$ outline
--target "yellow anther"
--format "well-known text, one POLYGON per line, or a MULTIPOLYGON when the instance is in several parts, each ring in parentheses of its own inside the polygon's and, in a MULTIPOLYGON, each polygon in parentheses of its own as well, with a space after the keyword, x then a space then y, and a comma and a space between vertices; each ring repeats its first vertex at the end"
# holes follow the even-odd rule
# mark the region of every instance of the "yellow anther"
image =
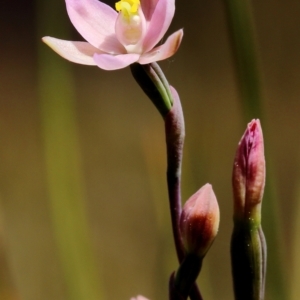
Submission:
POLYGON ((140 6, 140 0, 120 0, 119 2, 115 3, 115 7, 117 11, 122 13, 123 16, 128 18, 129 17, 134 15, 137 14, 139 6, 140 6))

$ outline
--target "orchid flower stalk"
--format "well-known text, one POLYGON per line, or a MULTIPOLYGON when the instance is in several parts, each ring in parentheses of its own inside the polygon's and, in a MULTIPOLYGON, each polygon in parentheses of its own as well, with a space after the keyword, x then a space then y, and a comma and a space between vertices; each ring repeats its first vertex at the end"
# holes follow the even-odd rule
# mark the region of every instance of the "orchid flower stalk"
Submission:
POLYGON ((231 256, 235 298, 237 300, 264 300, 266 268, 266 243, 263 231, 261 225, 261 207, 264 190, 265 180, 265 166, 264 147, 262 131, 259 120, 252 120, 248 125, 246 130, 239 143, 234 161, 233 173, 232 178, 234 201, 234 227, 231 242, 231 256))
MULTIPOLYGON (((181 192, 180 187, 182 155, 185 134, 183 116, 180 100, 176 90, 170 86, 160 68, 155 62, 168 58, 176 52, 182 40, 183 30, 179 30, 174 33, 161 45, 157 45, 165 34, 172 20, 175 10, 175 0, 120 0, 115 5, 115 10, 107 5, 97 0, 65 0, 69 17, 74 26, 87 42, 66 41, 51 37, 44 37, 43 41, 64 58, 73 62, 86 65, 94 65, 105 70, 116 70, 132 65, 131 69, 133 76, 158 109, 164 118, 168 161, 167 177, 172 224, 177 255, 180 263, 184 258, 184 252, 179 227, 179 219, 181 212, 181 192)), ((195 282, 191 287, 190 296, 191 300, 201 300, 202 298, 195 282)))
POLYGON ((85 65, 93 65, 105 70, 114 70, 126 67, 133 63, 137 62, 143 65, 168 58, 176 52, 181 42, 183 34, 183 29, 177 31, 167 38, 164 44, 157 46, 167 31, 173 18, 175 10, 175 0, 121 0, 115 4, 115 9, 97 0, 65 0, 68 14, 73 25, 86 41, 68 41, 50 37, 44 37, 43 41, 62 57, 73 62, 85 65))
MULTIPOLYGON (((131 70, 133 75, 137 82, 159 111, 164 119, 165 127, 165 132, 167 151, 167 180, 169 196, 169 203, 172 225, 174 241, 178 259, 180 263, 185 259, 185 252, 179 227, 179 222, 182 209, 181 206, 181 169, 184 141, 185 133, 185 129, 183 113, 179 96, 176 90, 168 82, 159 66, 155 62, 145 66, 136 64, 131 65, 131 70)), ((201 294, 195 282, 189 291, 189 295, 192 300, 202 300, 201 294)), ((169 299, 176 300, 176 297, 171 291, 169 299)), ((171 283, 173 277, 171 275, 171 283)), ((172 283, 170 287, 172 290, 172 283)))
POLYGON ((171 109, 173 104, 173 97, 168 82, 163 73, 161 69, 157 63, 153 63, 145 65, 141 65, 136 63, 130 66, 131 71, 134 78, 139 85, 155 106, 164 119, 171 109))

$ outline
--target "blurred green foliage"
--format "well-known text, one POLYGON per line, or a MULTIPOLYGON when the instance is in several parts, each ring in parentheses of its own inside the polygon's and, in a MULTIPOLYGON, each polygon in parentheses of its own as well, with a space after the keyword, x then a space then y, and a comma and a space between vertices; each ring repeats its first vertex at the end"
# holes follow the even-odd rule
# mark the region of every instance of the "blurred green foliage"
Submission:
MULTIPOLYGON (((165 181, 166 163, 163 126, 161 117, 131 77, 129 69, 108 73, 95 67, 72 65, 59 57, 39 41, 39 36, 48 35, 68 39, 59 20, 68 24, 64 1, 55 0, 56 9, 47 11, 54 25, 46 28, 40 26, 40 17, 34 1, 19 2, 3 1, 4 9, 0 10, 1 55, 0 82, 0 197, 3 220, 3 243, 5 251, 0 251, 0 269, 9 274, 0 286, 2 299, 4 294, 15 295, 17 290, 22 299, 35 300, 66 300, 67 286, 53 226, 45 156, 45 141, 40 101, 40 83, 46 78, 41 78, 38 50, 42 46, 51 70, 58 64, 67 69, 71 80, 71 94, 75 99, 73 105, 78 143, 77 154, 81 163, 79 175, 85 201, 87 224, 92 250, 96 255, 95 266, 101 275, 103 288, 107 299, 127 299, 136 294, 142 294, 153 300, 167 299, 168 275, 177 267, 171 232, 165 181), (58 9, 62 14, 57 17, 58 9)), ((170 31, 184 27, 183 43, 177 55, 160 64, 168 79, 180 94, 186 121, 186 143, 183 166, 183 200, 187 198, 206 182, 212 183, 220 205, 221 221, 219 234, 204 263, 199 281, 205 299, 232 299, 232 285, 230 277, 229 246, 232 224, 231 170, 235 149, 245 127, 230 45, 223 2, 193 0, 188 3, 178 0, 176 14, 170 31)), ((268 247, 268 252, 276 253, 283 266, 284 284, 292 294, 288 299, 298 299, 299 287, 298 255, 300 246, 298 235, 299 204, 299 147, 300 43, 299 39, 300 17, 299 2, 292 0, 287 2, 267 1, 253 3, 262 73, 265 117, 262 126, 265 130, 265 141, 271 159, 266 158, 268 169, 279 200, 278 211, 281 250, 268 247)), ((63 90, 54 88, 44 96, 63 97, 63 90)), ((269 297, 274 286, 266 285, 266 299, 275 299, 269 297)), ((69 23, 72 39, 81 39, 69 23)), ((61 69, 57 68, 57 80, 62 76, 61 69)), ((269 216, 263 205, 263 219, 269 216)), ((269 260, 268 265, 277 265, 278 261, 269 260)), ((40 0, 38 6, 49 2, 40 0)))

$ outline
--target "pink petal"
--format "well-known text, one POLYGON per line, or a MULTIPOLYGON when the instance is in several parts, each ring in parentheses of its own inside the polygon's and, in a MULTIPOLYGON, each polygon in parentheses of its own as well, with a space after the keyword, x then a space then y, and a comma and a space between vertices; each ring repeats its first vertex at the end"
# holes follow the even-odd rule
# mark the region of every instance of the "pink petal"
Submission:
POLYGON ((152 16, 158 1, 160 0, 141 0, 141 4, 142 10, 144 14, 147 21, 150 21, 151 17, 152 16))
MULTIPOLYGON (((151 0, 152 5, 155 5, 155 2, 157 2, 154 9, 149 5, 147 5, 147 9, 144 13, 146 20, 149 21, 148 27, 146 35, 144 39, 144 44, 143 46, 144 52, 147 52, 153 48, 162 38, 166 32, 169 27, 174 15, 175 9, 175 0, 151 0), (149 13, 148 10, 152 10, 152 14, 149 19, 149 13)), ((143 1, 142 6, 143 8, 143 1)), ((143 0, 146 1, 148 0, 143 0)))
POLYGON ((115 23, 118 13, 109 6, 97 0, 66 0, 67 11, 70 19, 77 31, 93 46, 105 52, 115 54, 126 53, 124 47, 120 44, 115 35, 115 23))
POLYGON ((164 44, 160 46, 155 48, 149 52, 142 55, 138 62, 141 64, 147 64, 152 62, 157 61, 163 60, 170 57, 174 54, 175 54, 179 47, 183 36, 183 31, 182 29, 177 31, 170 36, 168 38, 164 44))
POLYGON ((45 43, 57 53, 64 58, 70 61, 81 64, 88 65, 96 65, 93 59, 93 55, 96 53, 102 53, 100 50, 94 47, 87 42, 83 42, 67 41, 54 38, 50 37, 43 37, 42 39, 44 43, 45 43))
POLYGON ((105 70, 114 70, 124 68, 133 63, 138 61, 138 60, 140 56, 139 54, 124 54, 113 56, 115 55, 105 54, 95 54, 94 56, 94 60, 98 67, 105 70))

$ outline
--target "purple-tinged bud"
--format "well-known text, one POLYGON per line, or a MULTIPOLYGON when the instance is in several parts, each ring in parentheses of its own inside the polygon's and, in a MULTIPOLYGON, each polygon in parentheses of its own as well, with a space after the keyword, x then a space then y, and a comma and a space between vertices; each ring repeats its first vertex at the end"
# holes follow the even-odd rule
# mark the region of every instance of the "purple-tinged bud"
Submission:
POLYGON ((253 218, 256 222, 260 223, 261 213, 261 205, 265 183, 265 162, 263 136, 260 121, 253 119, 247 126, 247 128, 239 143, 236 153, 234 161, 232 180, 234 199, 234 217, 237 219, 253 218))
POLYGON ((180 229, 185 251, 189 254, 195 254, 200 257, 204 257, 211 245, 217 233, 219 225, 219 206, 216 197, 210 184, 206 184, 187 200, 183 208, 180 219, 180 229))

